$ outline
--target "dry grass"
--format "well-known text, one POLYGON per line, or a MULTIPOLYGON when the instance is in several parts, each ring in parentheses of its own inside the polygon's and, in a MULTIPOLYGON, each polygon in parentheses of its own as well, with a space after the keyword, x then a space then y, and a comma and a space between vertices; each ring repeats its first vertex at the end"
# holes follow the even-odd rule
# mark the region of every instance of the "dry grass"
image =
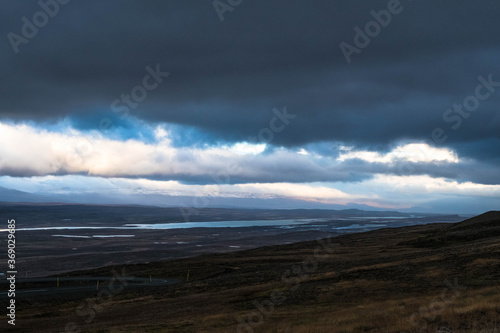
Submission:
MULTIPOLYGON (((157 276, 184 276, 187 266, 191 269, 192 281, 173 286, 132 291, 120 294, 97 315, 95 321, 82 327, 82 332, 104 333, 155 332, 195 333, 202 332, 238 333, 239 318, 247 323, 248 316, 260 313, 253 301, 267 305, 273 291, 282 291, 287 299, 281 304, 276 304, 272 310, 253 318, 252 332, 288 333, 349 332, 436 332, 444 326, 452 332, 500 332, 497 328, 500 315, 500 297, 499 276, 500 241, 499 237, 430 248, 411 246, 409 242, 442 232, 439 226, 418 227, 380 230, 364 234, 348 235, 335 239, 334 252, 327 260, 319 262, 316 269, 301 277, 299 284, 283 282, 282 276, 294 277, 292 266, 300 267, 303 260, 313 254, 318 242, 308 242, 233 253, 127 267, 127 271, 136 276, 146 275, 146 271, 154 270, 157 276), (467 287, 451 290, 446 280, 467 287)), ((47 333, 62 328, 68 320, 83 321, 73 312, 81 300, 62 300, 37 300, 21 310, 18 331, 47 333)), ((103 272, 96 270, 88 273, 98 276, 103 272)))

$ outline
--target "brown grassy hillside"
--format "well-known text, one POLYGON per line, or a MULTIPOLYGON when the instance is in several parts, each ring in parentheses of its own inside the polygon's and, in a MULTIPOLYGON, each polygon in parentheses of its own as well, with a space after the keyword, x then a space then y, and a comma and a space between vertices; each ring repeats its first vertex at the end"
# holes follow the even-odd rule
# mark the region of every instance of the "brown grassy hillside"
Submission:
MULTIPOLYGON (((360 234, 352 234, 325 240, 299 243, 224 254, 206 255, 195 258, 124 267, 128 274, 136 276, 171 277, 181 279, 182 283, 172 286, 124 290, 101 304, 89 324, 84 321, 90 317, 78 315, 77 310, 85 300, 83 296, 62 295, 58 297, 27 299, 19 313, 17 330, 24 332, 64 332, 65 325, 70 321, 76 322, 81 332, 299 332, 500 332, 500 238, 496 233, 499 223, 499 212, 490 212, 454 225, 442 224, 378 230, 360 234), (189 281, 185 280, 189 269, 189 281)), ((121 266, 103 268, 89 272, 76 272, 72 275, 89 274, 99 276, 110 275, 111 269, 122 270, 121 266)))

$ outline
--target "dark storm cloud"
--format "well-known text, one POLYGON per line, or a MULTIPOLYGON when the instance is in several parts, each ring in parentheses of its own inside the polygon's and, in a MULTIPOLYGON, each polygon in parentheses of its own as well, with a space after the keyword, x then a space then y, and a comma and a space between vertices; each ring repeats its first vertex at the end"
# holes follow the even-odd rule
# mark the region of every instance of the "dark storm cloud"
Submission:
POLYGON ((500 139, 498 111, 500 104, 500 90, 494 93, 456 130, 443 120, 443 113, 455 103, 462 103, 467 96, 473 94, 480 75, 500 81, 499 46, 500 25, 498 1, 401 1, 402 11, 358 54, 352 54, 352 63, 348 65, 338 45, 342 42, 353 43, 355 25, 361 28, 373 18, 369 11, 386 9, 389 1, 245 1, 232 12, 226 12, 224 22, 220 21, 210 1, 72 1, 60 7, 58 13, 26 44, 19 45, 19 54, 14 52, 7 36, 10 31, 20 35, 23 15, 30 20, 41 7, 34 1, 4 1, 0 13, 1 56, 0 97, 2 101, 0 118, 44 120, 72 116, 81 120, 81 126, 100 126, 95 112, 109 113, 111 102, 141 83, 148 66, 160 65, 161 70, 172 73, 129 114, 150 122, 165 122, 193 126, 208 133, 206 139, 236 141, 246 140, 268 125, 274 107, 281 109, 284 105, 298 117, 274 139, 273 144, 292 146, 317 142, 332 141, 385 150, 395 141, 403 138, 431 142, 431 131, 440 126, 450 138, 442 145, 453 145, 463 155, 499 162, 494 155, 500 139))

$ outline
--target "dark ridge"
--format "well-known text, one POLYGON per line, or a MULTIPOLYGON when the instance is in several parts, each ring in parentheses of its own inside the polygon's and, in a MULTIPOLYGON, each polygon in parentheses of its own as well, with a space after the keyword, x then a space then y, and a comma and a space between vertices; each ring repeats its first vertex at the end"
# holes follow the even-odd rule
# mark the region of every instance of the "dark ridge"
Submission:
POLYGON ((432 232, 428 235, 418 238, 407 243, 406 245, 411 245, 417 247, 434 247, 434 248, 458 244, 465 242, 478 240, 500 236, 500 211, 490 211, 477 216, 452 225, 446 226, 432 232))
POLYGON ((500 211, 489 211, 487 212, 472 218, 468 219, 456 224, 451 225, 448 229, 451 230, 477 230, 487 228, 496 228, 500 227, 500 211))

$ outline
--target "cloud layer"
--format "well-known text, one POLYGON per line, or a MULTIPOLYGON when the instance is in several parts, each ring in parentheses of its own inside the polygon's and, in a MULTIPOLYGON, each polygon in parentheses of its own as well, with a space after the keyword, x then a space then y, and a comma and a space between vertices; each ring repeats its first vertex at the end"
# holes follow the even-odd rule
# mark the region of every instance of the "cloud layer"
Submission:
MULTIPOLYGON (((240 141, 268 124, 271 108, 285 105, 300 118, 275 140, 279 145, 290 146, 322 141, 338 141, 364 145, 386 145, 396 140, 408 138, 429 142, 433 128, 443 127, 450 136, 450 143, 475 142, 477 149, 484 140, 494 140, 496 149, 500 147, 498 106, 500 102, 497 92, 481 104, 479 110, 463 122, 459 131, 450 129, 454 122, 443 121, 443 113, 455 103, 460 103, 475 90, 478 76, 493 74, 493 81, 500 81, 499 49, 496 36, 500 33, 500 24, 496 16, 500 4, 494 0, 477 3, 449 1, 431 2, 400 2, 404 9, 348 66, 338 45, 343 41, 353 43, 356 26, 362 27, 373 18, 369 12, 387 9, 387 1, 371 1, 352 5, 352 1, 316 1, 312 4, 301 1, 253 1, 239 7, 221 23, 210 3, 164 2, 131 3, 125 6, 119 1, 100 1, 71 2, 60 8, 60 12, 15 54, 7 38, 2 38, 1 103, 0 116, 21 119, 43 119, 63 117, 69 113, 110 112, 112 102, 142 83, 148 66, 170 72, 169 76, 130 112, 141 119, 194 126, 214 134, 217 140, 240 141)), ((7 2, 0 16, 2 35, 21 32, 23 16, 30 18, 41 8, 34 2, 7 2)), ((466 151, 474 156, 478 149, 466 151)))
POLYGON ((133 139, 121 140, 111 139, 96 131, 79 131, 64 122, 50 130, 25 123, 0 123, 0 169, 2 186, 38 194, 64 195, 75 198, 96 196, 107 202, 117 200, 124 203, 143 202, 162 204, 174 202, 185 206, 220 205, 229 200, 245 200, 244 205, 264 199, 279 200, 279 205, 305 205, 315 203, 337 208, 364 205, 374 208, 420 210, 424 207, 429 211, 437 211, 436 202, 445 201, 444 211, 452 212, 448 205, 459 208, 464 200, 469 200, 468 213, 487 203, 500 203, 500 186, 470 180, 477 178, 477 168, 487 169, 476 161, 463 159, 452 150, 433 147, 423 143, 401 143, 386 153, 361 150, 336 143, 329 143, 331 154, 327 155, 325 147, 306 146, 295 149, 242 142, 231 145, 203 146, 175 146, 170 138, 176 135, 167 124, 152 127, 142 124, 143 140, 133 139))
POLYGON ((425 204, 435 210, 454 202, 453 207, 485 207, 478 198, 486 196, 490 209, 500 181, 500 49, 498 45, 500 2, 493 0, 475 2, 446 0, 437 2, 400 0, 398 13, 360 48, 357 31, 364 31, 376 13, 389 8, 386 0, 359 2, 348 1, 246 1, 220 19, 211 2, 168 1, 71 1, 57 6, 57 13, 29 28, 49 1, 6 1, 0 14, 0 89, 0 186, 20 186, 59 177, 76 193, 83 185, 73 177, 86 177, 94 182, 116 179, 124 191, 138 182, 149 182, 148 194, 157 182, 176 195, 192 195, 216 185, 219 196, 244 197, 243 193, 338 203, 358 203, 392 207, 425 204), (359 45, 348 64, 340 43, 359 45))
MULTIPOLYGON (((332 143, 329 150, 315 151, 313 147, 289 148, 273 146, 263 143, 255 144, 241 142, 230 145, 207 145, 196 147, 176 147, 171 140, 175 135, 173 130, 167 130, 168 126, 143 127, 142 131, 150 139, 144 140, 133 139, 119 140, 110 138, 97 131, 86 132, 62 125, 57 132, 23 123, 16 124, 0 123, 0 174, 29 177, 34 176, 79 174, 104 177, 138 177, 204 183, 251 183, 289 182, 300 183, 306 182, 357 181, 370 178, 377 174, 408 175, 427 175, 478 182, 477 168, 488 169, 472 160, 462 159, 451 149, 433 147, 423 143, 401 143, 386 153, 361 150, 332 143)), ((488 178, 494 181, 499 176, 488 178)))

